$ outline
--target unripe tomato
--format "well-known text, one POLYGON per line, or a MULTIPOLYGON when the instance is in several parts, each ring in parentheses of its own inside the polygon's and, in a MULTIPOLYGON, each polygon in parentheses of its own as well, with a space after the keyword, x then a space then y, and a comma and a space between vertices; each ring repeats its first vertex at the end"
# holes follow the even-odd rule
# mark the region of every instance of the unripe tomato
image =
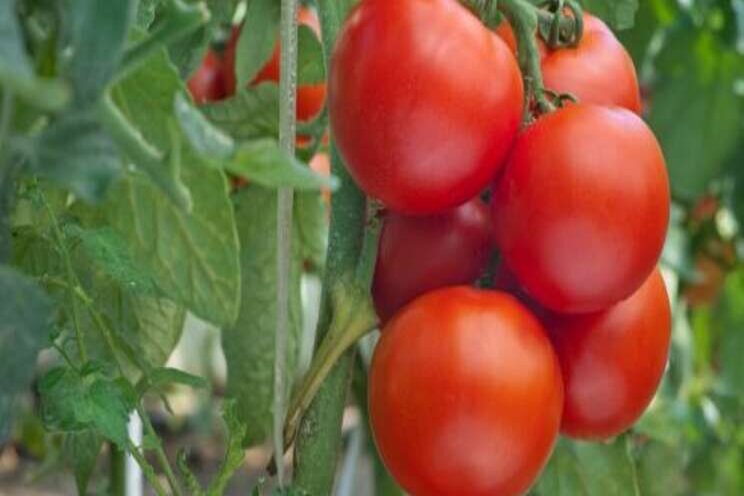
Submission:
POLYGON ((377 311, 383 322, 387 320, 404 305, 426 292, 446 286, 469 284, 476 280, 487 267, 492 246, 490 214, 487 207, 478 197, 461 206, 445 213, 429 216, 408 216, 392 212, 385 215, 372 291, 377 311))
POLYGON ((667 361, 671 330, 671 315, 668 297, 660 272, 656 269, 644 284, 629 298, 608 309, 589 315, 555 317, 549 325, 552 339, 562 367, 565 390, 565 402, 561 429, 564 434, 575 438, 601 440, 615 436, 626 430, 640 417, 651 401, 660 382, 667 361))
POLYGON ((521 121, 523 88, 516 60, 504 43, 455 0, 363 0, 350 15, 339 36, 332 58, 329 83, 329 106, 332 130, 340 151, 354 179, 368 194, 381 200, 394 211, 410 214, 429 214, 459 205, 478 194, 496 174, 511 148, 521 121))
POLYGON ((226 96, 225 84, 222 73, 222 62, 211 48, 207 52, 201 64, 187 82, 187 86, 192 97, 197 104, 201 104, 214 101, 218 101, 226 96))
MULTIPOLYGON (((577 47, 549 50, 543 42, 539 42, 542 59, 541 64, 545 88, 561 93, 571 93, 582 102, 623 107, 640 114, 642 109, 640 89, 635 68, 632 59, 627 51, 603 21, 589 14, 584 14, 584 34, 577 47)), ((496 31, 516 53, 517 46, 513 33, 507 22, 503 22, 496 31)))
POLYGON ((450 287, 426 294, 404 308, 387 324, 375 351, 370 372, 369 404, 371 425, 382 460, 400 485, 413 496, 455 495, 484 496, 505 496, 522 494, 533 483, 550 455, 558 434, 563 400, 563 390, 559 364, 542 326, 516 299, 504 293, 461 287, 450 287))
MULTIPOLYGON (((297 90, 297 103, 296 116, 299 121, 309 121, 319 114, 323 107, 326 95, 326 85, 323 83, 304 85, 299 86, 297 90)), ((231 95, 235 93, 236 86, 235 62, 237 42, 240 30, 235 28, 228 43, 225 54, 225 76, 227 93, 231 95)), ((280 54, 281 50, 280 43, 277 41, 271 58, 255 77, 251 84, 258 84, 262 82, 280 82, 280 54)), ((298 21, 300 25, 305 25, 314 31, 320 39, 320 25, 317 15, 313 9, 302 6, 298 10, 298 21)))
POLYGON ((504 259, 525 290, 541 304, 555 311, 570 313, 584 313, 603 309, 628 297, 643 283, 653 269, 661 253, 669 220, 670 194, 667 174, 661 149, 652 132, 637 115, 625 109, 580 104, 569 106, 542 117, 519 137, 504 173, 495 186, 492 201, 496 241, 504 259))

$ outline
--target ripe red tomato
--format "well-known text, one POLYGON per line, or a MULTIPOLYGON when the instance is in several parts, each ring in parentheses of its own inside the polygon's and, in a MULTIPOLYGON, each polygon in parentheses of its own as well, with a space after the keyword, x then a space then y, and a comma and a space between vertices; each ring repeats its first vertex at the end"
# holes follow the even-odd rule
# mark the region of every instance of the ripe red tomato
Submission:
POLYGON ((429 214, 459 205, 478 194, 496 174, 511 148, 521 121, 523 88, 518 66, 507 46, 455 0, 364 0, 355 8, 342 29, 332 57, 329 84, 329 106, 332 129, 340 151, 354 180, 369 194, 381 200, 391 209, 407 214, 429 214))
POLYGON ((519 137, 504 173, 495 186, 492 202, 496 241, 504 259, 525 290, 541 304, 555 311, 570 313, 583 313, 603 309, 628 297, 641 285, 653 269, 661 253, 669 220, 670 194, 667 174, 661 149, 652 132, 638 116, 626 109, 580 104, 569 106, 542 117, 519 137))
MULTIPOLYGON (((307 121, 317 116, 323 108, 326 95, 326 87, 325 83, 302 85, 297 88, 297 104, 296 115, 298 120, 307 121)), ((236 47, 240 29, 234 29, 225 51, 225 76, 227 93, 231 95, 235 93, 236 87, 235 65, 236 47)), ((279 82, 280 76, 280 43, 277 41, 271 58, 255 77, 251 84, 258 84, 262 82, 279 82)), ((320 37, 320 25, 317 15, 313 9, 303 6, 298 9, 298 21, 300 25, 304 25, 310 28, 320 37)))
POLYGON ((374 437, 384 463, 401 486, 413 496, 442 495, 521 495, 534 481, 549 457, 558 434, 563 400, 563 390, 558 361, 542 326, 516 299, 504 293, 461 287, 450 287, 426 294, 404 308, 387 325, 376 348, 370 371, 369 410, 374 437))
POLYGON ((201 64, 188 81, 187 86, 192 97, 197 104, 201 104, 219 100, 226 96, 225 83, 222 74, 222 63, 214 51, 208 50, 201 64))
MULTIPOLYGON (((640 89, 635 68, 631 57, 604 22, 589 14, 584 14, 584 35, 576 48, 563 48, 550 51, 544 43, 539 43, 542 59, 541 64, 545 88, 561 93, 571 93, 583 102, 623 107, 640 114, 642 109, 640 89)), ((516 52, 516 43, 512 30, 505 21, 495 31, 505 40, 512 50, 516 52)))
POLYGON ((639 290, 626 300, 606 310, 588 315, 555 317, 549 325, 553 342, 561 364, 565 389, 565 401, 561 431, 568 436, 585 439, 606 439, 617 435, 630 427, 640 417, 651 401, 660 382, 667 361, 671 329, 671 315, 668 297, 660 272, 656 269, 639 290))
POLYGON ((383 322, 388 320, 404 305, 426 292, 446 286, 472 283, 480 276, 487 266, 492 247, 490 214, 487 207, 478 197, 461 206, 445 213, 429 216, 408 216, 392 212, 386 213, 380 244, 372 292, 378 313, 383 322))

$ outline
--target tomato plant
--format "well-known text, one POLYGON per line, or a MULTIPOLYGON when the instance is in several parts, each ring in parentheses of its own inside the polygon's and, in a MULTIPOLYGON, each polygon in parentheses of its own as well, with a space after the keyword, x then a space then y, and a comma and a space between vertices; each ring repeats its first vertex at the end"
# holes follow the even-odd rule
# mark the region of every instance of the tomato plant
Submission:
POLYGON ((430 292, 406 307, 386 325, 375 352, 370 371, 369 404, 372 428, 382 459, 403 488, 413 495, 438 494, 457 494, 464 488, 472 495, 520 495, 530 486, 545 463, 557 437, 563 401, 563 389, 558 362, 542 326, 515 298, 502 293, 454 287, 430 292))
POLYGON ((440 287, 472 283, 484 272, 490 258, 492 246, 490 217, 487 207, 478 197, 461 206, 439 215, 425 216, 408 216, 392 212, 385 214, 372 291, 377 311, 383 321, 387 321, 398 309, 418 296, 440 287))
POLYGON ((644 284, 629 298, 608 309, 593 314, 574 316, 554 316, 548 325, 562 368, 565 388, 565 400, 560 431, 569 436, 585 439, 607 439, 618 435, 635 423, 647 407, 654 395, 666 366, 671 334, 671 314, 668 296, 660 272, 656 269, 644 284))
POLYGON ((329 105, 333 135, 350 173, 366 193, 383 201, 385 205, 399 212, 413 214, 433 213, 456 206, 475 196, 491 181, 504 161, 518 130, 522 109, 523 89, 516 62, 506 46, 458 3, 451 0, 404 0, 395 2, 369 1, 360 3, 341 32, 334 51, 329 80, 329 105))
POLYGON ((652 133, 639 117, 624 109, 611 109, 588 104, 570 106, 541 118, 519 137, 505 171, 495 186, 492 203, 496 240, 505 260, 527 292, 542 304, 554 310, 566 312, 586 312, 599 310, 626 298, 640 286, 656 264, 664 242, 669 216, 669 185, 662 152, 652 133))

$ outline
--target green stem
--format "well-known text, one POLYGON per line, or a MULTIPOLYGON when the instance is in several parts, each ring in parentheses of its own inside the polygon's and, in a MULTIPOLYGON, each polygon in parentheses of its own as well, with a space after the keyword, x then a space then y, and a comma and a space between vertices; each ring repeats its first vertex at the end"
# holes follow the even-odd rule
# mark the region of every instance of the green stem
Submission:
POLYGON ((171 488, 173 494, 177 496, 182 496, 183 492, 165 453, 160 440, 155 431, 150 419, 140 403, 136 410, 143 423, 146 433, 154 443, 153 449, 160 465, 164 472, 171 488))
POLYGON ((143 474, 150 485, 158 496, 167 496, 166 492, 162 486, 153 468, 146 460, 139 448, 130 440, 128 442, 128 448, 129 452, 138 464, 142 470, 143 474))
POLYGON ((556 109, 546 97, 540 63, 540 54, 538 48, 536 36, 540 11, 527 0, 499 0, 498 5, 499 10, 506 16, 514 32, 518 47, 518 61, 522 72, 525 85, 525 122, 529 122, 531 118, 531 105, 533 97, 540 113, 548 113, 556 109))
POLYGON ((105 94, 99 103, 97 108, 99 121, 108 132, 122 152, 126 155, 158 185, 175 204, 186 211, 190 211, 192 205, 189 191, 179 182, 169 174, 169 170, 165 161, 166 157, 158 150, 145 140, 141 133, 132 125, 112 100, 109 94, 105 94))
POLYGON ((209 21, 210 15, 206 5, 202 2, 192 4, 186 3, 181 0, 170 0, 166 8, 168 12, 164 13, 162 22, 147 38, 128 49, 124 55, 120 70, 117 74, 117 79, 120 80, 135 71, 153 52, 193 31, 209 21))
MULTIPOLYGON (((292 249, 292 217, 294 191, 290 188, 280 188, 278 193, 277 210, 277 301, 275 347, 273 406, 273 441, 275 453, 282 453, 284 448, 283 429, 285 415, 286 369, 286 354, 289 329, 289 301, 292 249)), ((297 0, 281 0, 281 35, 280 74, 279 143, 282 150, 289 156, 295 155, 296 116, 297 42, 297 0)), ((277 480, 279 487, 284 487, 284 463, 277 463, 277 480)))
POLYGON ((110 478, 109 493, 113 496, 125 496, 126 489, 125 478, 125 455, 124 451, 111 443, 110 472, 110 478))
POLYGON ((39 197, 49 218, 57 245, 62 256, 69 288, 68 292, 71 306, 73 323, 78 351, 82 363, 87 363, 87 352, 80 322, 80 318, 77 298, 75 297, 76 288, 80 288, 80 284, 76 274, 72 266, 70 254, 56 216, 45 196, 42 190, 38 188, 39 197))
MULTIPOLYGON (((297 488, 314 495, 332 494, 334 473, 341 439, 341 419, 351 376, 354 352, 351 348, 343 353, 331 370, 312 401, 299 426, 295 450, 295 484, 297 488)), ((323 342, 331 327, 332 313, 329 288, 334 288, 339 282, 353 279, 364 238, 366 198, 354 183, 345 168, 335 144, 331 143, 332 173, 340 180, 340 187, 334 194, 331 211, 331 224, 323 294, 317 337, 318 342, 323 342)), ((325 54, 328 61, 338 32, 347 13, 345 7, 350 3, 337 0, 318 0, 325 54)))

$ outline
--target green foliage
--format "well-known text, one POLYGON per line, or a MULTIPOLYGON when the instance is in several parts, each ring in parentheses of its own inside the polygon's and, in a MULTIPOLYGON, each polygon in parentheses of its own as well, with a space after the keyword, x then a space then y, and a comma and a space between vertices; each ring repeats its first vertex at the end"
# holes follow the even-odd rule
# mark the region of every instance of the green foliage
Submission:
POLYGON ((603 19, 614 28, 621 30, 630 28, 634 25, 635 15, 639 5, 639 0, 581 0, 587 11, 603 19))
POLYGON ((63 449, 66 458, 74 473, 77 487, 79 494, 87 494, 87 487, 96 464, 97 459, 104 441, 102 437, 92 430, 84 430, 79 432, 72 432, 65 435, 63 449))
POLYGON ((325 81, 326 76, 326 72, 322 45, 315 32, 307 26, 303 25, 298 27, 298 49, 297 72, 297 84, 317 84, 325 81))
POLYGON ((39 351, 47 346, 51 320, 52 309, 49 299, 29 278, 6 266, 0 266, 0 439, 5 438, 11 418, 14 396, 27 388, 33 376, 35 359, 39 351))
POLYGON ((280 2, 272 0, 249 0, 244 24, 236 49, 235 73, 237 87, 242 88, 252 81, 271 56, 276 45, 280 15, 280 2))
POLYGON ((207 496, 219 496, 223 494, 226 486, 234 472, 239 469, 243 462, 244 455, 243 442, 246 436, 246 425, 240 417, 237 405, 234 400, 227 400, 223 406, 223 416, 226 426, 226 451, 224 457, 217 474, 207 489, 207 496))
POLYGON ((277 138, 279 125, 278 120, 279 110, 278 87, 270 83, 265 83, 254 87, 242 89, 232 98, 219 102, 202 106, 201 109, 211 122, 237 140, 249 140, 268 137, 277 138))

